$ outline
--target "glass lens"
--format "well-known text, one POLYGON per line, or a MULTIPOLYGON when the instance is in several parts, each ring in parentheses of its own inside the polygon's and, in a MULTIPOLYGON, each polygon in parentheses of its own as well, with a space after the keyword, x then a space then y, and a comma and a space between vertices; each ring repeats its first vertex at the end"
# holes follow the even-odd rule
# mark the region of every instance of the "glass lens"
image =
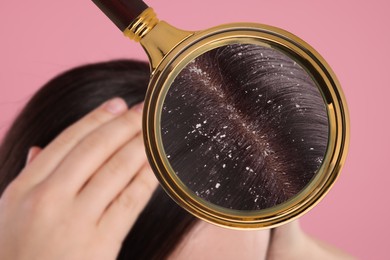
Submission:
POLYGON ((167 159, 181 182, 202 199, 225 208, 237 210, 259 210, 269 208, 287 201, 299 193, 314 177, 322 163, 328 145, 328 122, 326 106, 320 91, 310 75, 294 60, 279 50, 254 44, 231 44, 211 50, 201 55, 186 65, 173 82, 165 97, 161 117, 161 136, 167 159))

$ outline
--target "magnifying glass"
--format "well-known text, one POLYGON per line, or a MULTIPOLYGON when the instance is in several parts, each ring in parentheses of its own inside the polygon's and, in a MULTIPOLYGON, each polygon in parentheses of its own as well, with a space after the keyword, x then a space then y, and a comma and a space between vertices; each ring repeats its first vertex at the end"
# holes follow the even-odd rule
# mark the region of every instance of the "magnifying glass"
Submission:
POLYGON ((154 11, 140 0, 92 0, 96 5, 110 18, 125 35, 141 44, 147 53, 150 61, 151 77, 145 100, 143 119, 144 141, 149 162, 163 188, 179 205, 197 217, 220 226, 243 229, 257 229, 274 227, 295 219, 317 204, 325 195, 334 183, 345 160, 349 139, 349 119, 346 103, 338 81, 328 64, 310 45, 291 33, 271 26, 251 23, 237 23, 218 26, 207 30, 193 32, 178 29, 163 21, 158 20, 154 11))

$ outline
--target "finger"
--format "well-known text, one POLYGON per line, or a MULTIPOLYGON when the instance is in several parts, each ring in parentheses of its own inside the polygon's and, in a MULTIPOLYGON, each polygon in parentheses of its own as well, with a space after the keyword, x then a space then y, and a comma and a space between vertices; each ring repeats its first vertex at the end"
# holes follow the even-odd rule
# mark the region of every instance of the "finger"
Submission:
POLYGON ((41 151, 42 150, 41 148, 37 146, 34 146, 29 149, 26 161, 26 165, 30 164, 34 159, 41 151))
POLYGON ((147 161, 143 142, 142 135, 138 134, 97 171, 77 196, 77 207, 81 209, 86 217, 99 219, 104 211, 108 206, 126 186, 147 161))
POLYGON ((79 142, 63 160, 52 175, 48 177, 47 181, 42 185, 49 185, 46 187, 58 187, 57 190, 64 194, 66 193, 75 197, 81 189, 95 172, 118 150, 141 131, 142 126, 141 123, 142 115, 136 108, 132 108, 121 116, 116 118, 96 129, 79 142))
POLYGON ((148 202, 153 193, 156 189, 158 183, 148 163, 146 163, 135 177, 111 204, 103 214, 98 224, 99 229, 105 234, 113 234, 110 236, 123 240, 148 202))
POLYGON ((69 127, 56 138, 44 149, 37 156, 34 161, 31 162, 29 166, 24 169, 29 174, 22 174, 21 178, 19 178, 19 182, 23 182, 26 189, 29 187, 33 187, 45 179, 58 165, 64 158, 74 147, 82 139, 91 132, 103 124, 118 116, 127 110, 127 105, 121 98, 115 98, 106 102, 80 120, 69 127))

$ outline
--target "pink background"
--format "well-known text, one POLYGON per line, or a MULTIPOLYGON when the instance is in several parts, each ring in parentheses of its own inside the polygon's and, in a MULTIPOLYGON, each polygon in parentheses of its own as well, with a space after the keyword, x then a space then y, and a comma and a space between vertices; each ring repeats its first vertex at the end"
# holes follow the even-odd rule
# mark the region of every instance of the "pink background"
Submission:
MULTIPOLYGON (((327 197, 316 207, 302 218, 303 227, 310 233, 342 248, 361 259, 388 259, 388 233, 390 229, 389 189, 390 175, 387 166, 390 128, 389 117, 389 103, 390 86, 386 79, 389 75, 390 41, 388 25, 390 25, 389 2, 385 0, 367 1, 333 1, 291 0, 268 1, 250 0, 232 1, 220 0, 196 1, 168 0, 164 1, 148 0, 149 5, 153 6, 161 18, 180 28, 194 30, 201 29, 224 23, 242 21, 265 23, 289 30, 305 40, 318 50, 336 72, 346 94, 351 117, 351 143, 347 161, 340 178, 327 197)), ((65 1, 37 0, 33 1, 0 1, 0 139, 16 114, 35 91, 50 78, 64 70, 80 64, 117 58, 138 58, 147 60, 141 47, 123 37, 111 23, 89 0, 71 0, 65 1)))

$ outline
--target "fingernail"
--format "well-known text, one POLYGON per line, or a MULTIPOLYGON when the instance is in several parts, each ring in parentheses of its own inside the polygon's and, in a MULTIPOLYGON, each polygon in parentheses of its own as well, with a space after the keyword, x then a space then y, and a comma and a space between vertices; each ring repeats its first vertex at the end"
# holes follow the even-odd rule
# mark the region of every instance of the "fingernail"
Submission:
POLYGON ((41 148, 36 146, 32 146, 34 147, 30 147, 28 151, 26 162, 26 164, 28 164, 38 155, 41 150, 41 148))
POLYGON ((113 114, 119 114, 127 109, 127 105, 125 101, 121 98, 114 98, 108 101, 104 104, 104 108, 109 112, 113 114))
POLYGON ((29 164, 32 158, 33 152, 33 148, 31 148, 33 147, 29 148, 26 161, 26 164, 29 164))
POLYGON ((144 102, 140 102, 142 103, 139 103, 133 106, 132 109, 136 111, 141 114, 142 114, 144 105, 144 102))

